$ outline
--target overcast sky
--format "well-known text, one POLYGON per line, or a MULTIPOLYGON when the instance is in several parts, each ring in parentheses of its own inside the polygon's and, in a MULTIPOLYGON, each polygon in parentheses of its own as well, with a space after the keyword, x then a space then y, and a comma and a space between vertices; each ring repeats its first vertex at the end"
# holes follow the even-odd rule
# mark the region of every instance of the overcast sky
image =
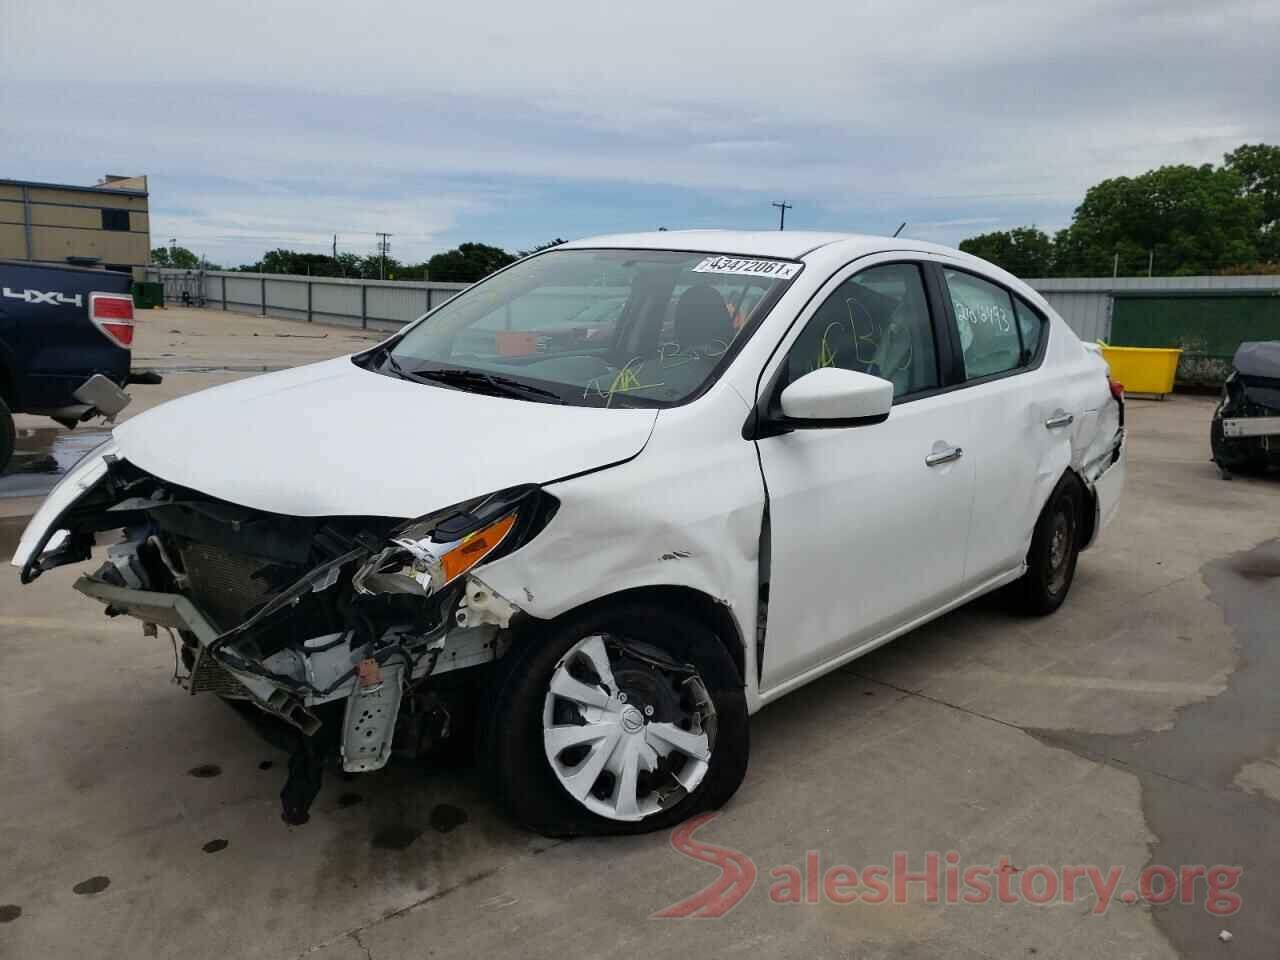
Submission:
POLYGON ((469 239, 520 249, 551 238, 659 227, 769 228, 778 222, 771 200, 789 200, 788 227, 890 233, 905 219, 908 235, 953 244, 971 234, 1033 222, 1049 230, 1065 225, 1088 184, 1172 162, 1215 162, 1240 142, 1280 142, 1280 2, 1245 0, 938 2, 652 0, 636 3, 494 0, 478 3, 297 2, 0 0, 0 177, 91 184, 104 173, 150 175, 153 244, 170 238, 223 264, 251 261, 274 246, 327 251, 336 231, 340 251, 371 252, 379 229, 393 233, 392 254, 411 261, 469 239))

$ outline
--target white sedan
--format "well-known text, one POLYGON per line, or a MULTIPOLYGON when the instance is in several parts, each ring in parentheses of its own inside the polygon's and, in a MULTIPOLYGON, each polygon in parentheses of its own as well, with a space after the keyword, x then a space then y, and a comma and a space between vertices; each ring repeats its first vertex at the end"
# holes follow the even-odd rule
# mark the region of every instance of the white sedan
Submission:
POLYGON ((1079 556, 1114 515, 1126 472, 1122 393, 1095 348, 1085 346, 1035 290, 985 261, 932 244, 864 236, 700 231, 615 236, 565 244, 515 263, 429 313, 371 351, 214 388, 137 415, 69 473, 29 524, 13 561, 25 581, 102 549, 103 565, 75 582, 82 593, 173 634, 187 688, 212 693, 290 733, 295 757, 283 795, 286 820, 303 821, 328 762, 356 772, 447 748, 478 749, 515 817, 548 835, 655 830, 727 801, 746 775, 750 714, 791 690, 976 597, 1002 587, 1028 613, 1049 614, 1066 599, 1079 556))

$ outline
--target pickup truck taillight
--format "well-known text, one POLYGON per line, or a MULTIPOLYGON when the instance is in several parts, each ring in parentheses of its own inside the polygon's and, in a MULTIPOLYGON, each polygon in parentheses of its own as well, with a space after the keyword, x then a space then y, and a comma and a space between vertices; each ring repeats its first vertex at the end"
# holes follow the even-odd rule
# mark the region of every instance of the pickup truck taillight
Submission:
POLYGON ((95 292, 89 294, 89 315, 95 326, 106 336, 117 345, 127 350, 131 347, 134 331, 134 310, 132 297, 128 295, 95 292))
POLYGON ((1124 385, 1112 379, 1108 374, 1108 383, 1111 394, 1115 400, 1122 403, 1124 399, 1124 385))

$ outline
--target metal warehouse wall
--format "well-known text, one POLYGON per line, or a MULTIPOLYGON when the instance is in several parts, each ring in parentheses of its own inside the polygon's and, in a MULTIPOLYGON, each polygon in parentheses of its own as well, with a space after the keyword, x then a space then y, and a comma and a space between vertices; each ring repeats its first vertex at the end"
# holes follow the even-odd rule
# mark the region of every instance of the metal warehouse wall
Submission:
MULTIPOLYGON (((358 280, 267 274, 186 271, 152 267, 147 270, 148 279, 164 282, 167 301, 180 301, 185 291, 194 303, 231 311, 393 330, 444 302, 468 285, 457 283, 358 280)), ((1245 277, 1067 278, 1027 280, 1061 315, 1083 341, 1111 340, 1115 296, 1211 294, 1267 293, 1280 295, 1280 276, 1245 277)))
POLYGON ((1220 277, 1089 278, 1030 279, 1025 281, 1040 293, 1082 339, 1088 341, 1111 340, 1114 295, 1222 293, 1247 292, 1280 294, 1280 276, 1220 277))
POLYGON ((164 284, 166 302, 182 302, 185 294, 193 304, 229 311, 382 330, 395 330, 441 304, 469 285, 461 283, 384 281, 216 271, 190 271, 150 267, 146 279, 164 284))

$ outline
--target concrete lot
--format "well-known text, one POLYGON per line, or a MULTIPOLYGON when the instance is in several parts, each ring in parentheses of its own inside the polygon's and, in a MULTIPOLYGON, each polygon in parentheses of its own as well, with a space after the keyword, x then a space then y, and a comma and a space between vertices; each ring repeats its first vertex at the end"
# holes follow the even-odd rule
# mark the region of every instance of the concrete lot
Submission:
MULTIPOLYGON (((1082 559, 1069 602, 1045 621, 1012 617, 994 600, 979 601, 784 699, 752 719, 752 762, 743 790, 697 838, 745 853, 759 870, 752 892, 721 919, 651 919, 651 915, 716 879, 716 868, 674 851, 667 835, 554 843, 519 831, 493 805, 474 771, 398 768, 347 782, 331 774, 306 827, 284 826, 277 797, 285 763, 213 697, 190 698, 172 685, 173 651, 69 589, 77 569, 58 569, 27 589, 0 577, 0 848, 0 956, 359 958, 482 956, 591 957, 603 955, 921 957, 1280 957, 1280 540, 1280 478, 1222 481, 1208 459, 1209 399, 1176 397, 1164 403, 1130 402, 1131 474, 1120 518, 1082 559), (810 850, 827 866, 887 864, 900 851, 917 871, 930 851, 958 853, 961 866, 1000 863, 1015 877, 1037 865, 1123 867, 1119 891, 1134 889, 1144 864, 1241 866, 1239 913, 1221 918, 1205 911, 1202 885, 1195 905, 1114 902, 1102 916, 1083 884, 1074 903, 928 904, 917 884, 907 904, 772 903, 773 868, 804 863, 810 850)), ((162 388, 134 387, 138 407, 212 383, 359 348, 358 333, 199 310, 145 314, 135 363, 171 371, 162 388)), ((30 474, 0 480, 0 549, 7 554, 36 500, 18 495, 30 474)), ((53 436, 25 438, 35 456, 53 436)))

